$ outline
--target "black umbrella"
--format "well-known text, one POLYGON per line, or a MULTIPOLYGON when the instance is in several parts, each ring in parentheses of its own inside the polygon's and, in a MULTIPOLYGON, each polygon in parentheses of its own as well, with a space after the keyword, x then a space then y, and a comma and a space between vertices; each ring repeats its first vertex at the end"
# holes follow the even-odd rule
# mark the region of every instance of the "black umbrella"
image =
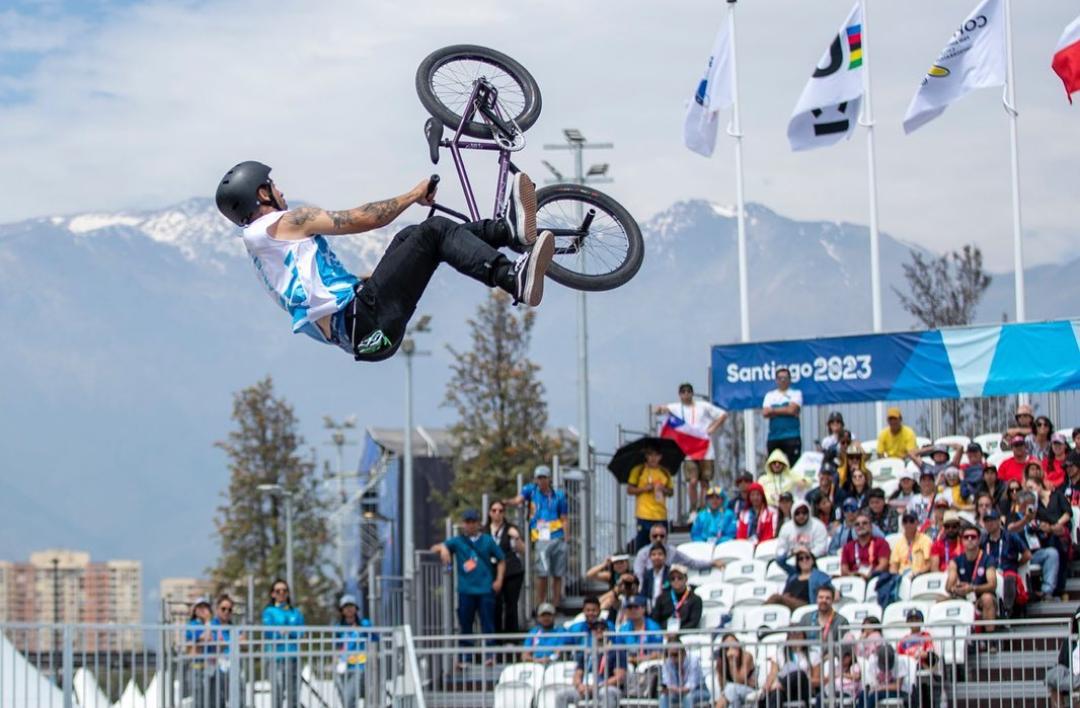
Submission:
POLYGON ((642 437, 627 444, 617 450, 609 463, 608 468, 619 482, 624 484, 628 483, 629 476, 632 469, 645 462, 644 449, 649 448, 657 450, 662 456, 661 465, 669 471, 673 477, 677 475, 682 463, 685 458, 685 454, 674 440, 655 437, 642 437))

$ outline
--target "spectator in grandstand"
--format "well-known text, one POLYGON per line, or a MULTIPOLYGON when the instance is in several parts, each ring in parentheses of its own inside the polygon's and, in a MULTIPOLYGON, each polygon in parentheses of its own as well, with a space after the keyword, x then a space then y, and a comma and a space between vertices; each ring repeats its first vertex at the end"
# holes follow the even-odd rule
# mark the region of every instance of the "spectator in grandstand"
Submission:
POLYGON ((1024 478, 1025 486, 1027 481, 1033 479, 1041 483, 1044 479, 1044 473, 1042 463, 1030 457, 1024 469, 1024 478))
MULTIPOLYGON (((227 655, 231 653, 229 645, 233 631, 234 602, 228 594, 224 593, 217 598, 214 614, 210 624, 215 627, 214 635, 218 653, 222 655, 227 655)), ((214 681, 215 686, 216 700, 211 703, 218 708, 225 708, 229 691, 229 674, 225 669, 227 665, 219 662, 218 667, 219 671, 214 681)), ((242 641, 244 637, 243 633, 236 632, 237 641, 242 641)), ((240 694, 244 696, 244 684, 240 683, 240 694)))
POLYGON ((995 508, 992 499, 988 493, 978 493, 975 498, 975 514, 976 524, 981 526, 984 517, 990 510, 995 508))
POLYGON ((806 640, 811 638, 797 630, 788 631, 787 640, 777 655, 768 659, 765 677, 761 685, 764 694, 757 705, 767 708, 779 708, 793 702, 802 701, 804 705, 811 705, 811 678, 820 672, 820 655, 806 646, 806 640))
POLYGON ((1038 416, 1034 422, 1034 430, 1024 437, 1028 448, 1029 455, 1037 460, 1041 461, 1045 459, 1049 453, 1051 448, 1051 441, 1054 430, 1053 422, 1047 416, 1038 416))
POLYGON ((859 442, 850 438, 850 434, 846 430, 847 444, 840 448, 837 469, 838 479, 841 485, 847 492, 850 488, 853 474, 860 471, 869 479, 870 475, 867 466, 868 457, 859 442))
POLYGON ((640 578, 644 576, 646 570, 650 564, 650 552, 652 545, 659 543, 664 545, 669 563, 676 563, 684 565, 694 570, 702 570, 710 568, 724 568, 724 562, 718 559, 711 561, 696 559, 686 554, 667 542, 668 532, 666 525, 657 524, 650 530, 650 544, 640 549, 635 556, 633 570, 634 574, 640 578))
POLYGON ((766 600, 766 604, 781 604, 792 610, 809 604, 812 598, 816 598, 818 589, 827 585, 831 585, 831 578, 825 573, 816 567, 816 556, 811 550, 804 546, 799 546, 794 549, 794 567, 784 566, 788 573, 788 577, 781 593, 774 594, 766 600))
POLYGON ((1029 458, 1028 448, 1023 435, 1014 435, 1009 442, 1012 452, 1012 457, 1002 460, 998 466, 998 478, 1003 482, 1022 482, 1024 477, 1024 471, 1029 458))
POLYGON ((696 629, 700 627, 703 608, 702 599, 688 586, 688 567, 676 564, 671 567, 668 574, 669 586, 657 598, 652 606, 651 618, 668 632, 677 632, 683 629, 696 629))
POLYGON ((816 608, 804 617, 801 624, 806 630, 806 639, 811 642, 836 646, 843 635, 848 624, 847 620, 835 610, 836 591, 830 583, 819 587, 815 596, 816 608))
POLYGON ((905 576, 915 577, 931 569, 932 542, 928 536, 918 530, 918 517, 908 510, 902 517, 902 532, 894 542, 890 553, 889 566, 890 580, 884 583, 880 578, 877 585, 877 601, 880 606, 885 607, 897 598, 900 583, 905 576))
POLYGON ((683 464, 683 469, 688 485, 690 508, 697 509, 705 491, 711 484, 714 477, 714 468, 715 452, 711 439, 727 418, 727 412, 707 401, 695 398, 693 386, 689 383, 681 383, 678 390, 679 401, 655 407, 655 413, 664 415, 669 414, 677 417, 693 428, 703 430, 709 437, 708 448, 702 459, 693 459, 688 455, 683 464))
POLYGON ((911 692, 910 678, 904 659, 898 658, 892 646, 885 644, 879 646, 869 660, 867 667, 869 686, 860 696, 856 703, 856 708, 875 708, 878 701, 897 698, 906 700, 911 692))
POLYGON ((694 708, 702 703, 708 703, 712 700, 698 658, 688 653, 677 636, 670 638, 661 672, 661 694, 658 708, 694 708))
MULTIPOLYGON (((568 631, 575 633, 589 634, 588 633, 592 624, 597 621, 601 621, 606 623, 609 631, 615 631, 615 624, 607 619, 602 618, 602 611, 600 599, 591 595, 584 598, 582 608, 583 619, 570 625, 568 631)), ((582 639, 583 643, 587 640, 582 639)))
POLYGON ((490 503, 485 528, 503 552, 506 564, 504 582, 500 591, 495 593, 495 633, 516 634, 522 632, 519 623, 520 597, 525 575, 525 570, 522 558, 525 550, 522 536, 516 525, 507 521, 503 502, 498 500, 490 503))
POLYGON ((852 499, 858 503, 860 509, 866 507, 868 503, 870 490, 872 487, 871 474, 868 470, 852 467, 848 476, 843 486, 845 496, 845 500, 852 499))
POLYGON ((782 449, 773 449, 767 459, 764 472, 757 481, 764 491, 766 503, 771 506, 777 506, 781 495, 786 492, 805 491, 803 478, 791 470, 789 459, 782 449))
MULTIPOLYGON (((482 532, 479 511, 469 508, 462 513, 462 530, 459 535, 432 546, 431 551, 438 553, 443 564, 450 565, 452 557, 456 564, 458 583, 458 618, 462 635, 472 635, 475 617, 479 615, 482 633, 494 634, 495 594, 501 590, 505 576, 505 560, 502 550, 490 535, 482 532)), ((472 646, 472 641, 462 641, 463 646, 472 646)), ((464 654, 465 661, 472 658, 464 654)))
POLYGON ((364 672, 367 660, 367 646, 370 635, 371 622, 366 618, 361 618, 356 598, 352 595, 346 594, 339 599, 339 614, 338 627, 334 634, 334 645, 339 657, 335 670, 334 682, 343 707, 354 708, 363 694, 364 680, 364 672))
POLYGON ((830 540, 827 527, 820 521, 810 516, 810 505, 804 501, 800 501, 793 506, 792 519, 781 527, 778 537, 776 556, 777 562, 790 574, 794 568, 786 561, 794 549, 801 547, 805 547, 811 550, 815 556, 822 556, 827 554, 830 540))
POLYGON ((749 540, 754 544, 774 538, 778 530, 777 526, 776 511, 767 506, 764 490, 760 484, 754 483, 749 486, 748 493, 750 501, 750 506, 739 514, 737 520, 736 539, 743 540, 749 540))
POLYGON ((213 656, 218 650, 212 628, 212 612, 209 598, 199 597, 193 605, 185 633, 185 653, 193 658, 184 663, 185 695, 191 695, 196 708, 204 708, 216 704, 216 689, 215 680, 217 671, 213 656))
POLYGON ((820 442, 820 447, 823 454, 823 465, 828 464, 832 461, 835 465, 835 460, 838 454, 840 440, 842 435, 845 430, 843 417, 840 412, 834 410, 829 413, 827 420, 827 435, 820 442))
MULTIPOLYGON (((299 704, 299 673, 300 669, 297 655, 299 631, 293 630, 267 630, 264 635, 265 639, 276 642, 273 646, 274 655, 271 664, 272 705, 281 707, 283 699, 289 708, 296 708, 299 704)), ((288 583, 284 580, 278 579, 271 584, 270 600, 262 613, 262 625, 269 627, 301 627, 306 623, 300 609, 292 606, 288 583)))
POLYGON ((857 517, 855 524, 856 537, 844 546, 841 556, 842 575, 860 576, 868 580, 873 577, 888 575, 889 561, 891 552, 888 544, 884 539, 873 535, 874 526, 868 513, 862 511, 857 517))
MULTIPOLYGON (((937 663, 936 649, 932 635, 921 627, 925 619, 922 611, 916 608, 910 608, 905 615, 905 621, 912 626, 907 634, 898 641, 898 653, 915 661, 920 668, 934 668, 937 663)), ((928 702, 922 702, 918 705, 928 706, 932 704, 928 702)))
POLYGON ((908 508, 909 504, 918 494, 916 479, 917 475, 915 470, 906 467, 897 474, 898 486, 888 498, 888 503, 889 507, 895 510, 898 515, 904 513, 908 508))
POLYGON ((644 462, 631 470, 626 487, 627 494, 635 498, 636 535, 635 540, 635 550, 648 546, 651 529, 658 524, 668 527, 666 498, 674 494, 672 474, 661 465, 662 456, 658 450, 651 448, 644 448, 644 462))
POLYGON ((724 508, 722 491, 717 487, 710 487, 705 494, 706 505, 696 515, 690 531, 691 541, 704 542, 709 541, 717 543, 734 539, 737 526, 734 512, 724 508))
MULTIPOLYGON (((982 620, 991 621, 996 620, 997 608, 996 588, 997 578, 996 559, 982 553, 980 546, 980 532, 974 528, 967 528, 962 533, 963 552, 953 557, 949 562, 945 589, 950 596, 975 602, 977 614, 982 620)), ((987 625, 987 632, 994 633, 994 625, 987 625)), ((990 652, 997 648, 991 643, 990 652)))
POLYGON ((562 598, 563 581, 567 565, 568 501, 565 491, 553 487, 550 468, 545 465, 535 467, 534 481, 523 488, 521 494, 503 501, 504 505, 519 506, 524 503, 529 503, 529 524, 535 562, 536 606, 547 601, 549 581, 551 586, 551 603, 558 606, 562 598))
POLYGON ((627 660, 632 667, 644 661, 655 660, 661 657, 662 629, 656 622, 646 615, 647 598, 640 595, 629 597, 626 602, 627 620, 619 626, 616 641, 623 646, 627 654, 627 660))
POLYGON ((840 649, 840 655, 822 665, 823 686, 828 686, 832 690, 819 697, 823 705, 829 705, 826 695, 830 697, 839 697, 839 705, 853 705, 862 688, 861 668, 851 647, 844 644, 840 649))
POLYGON ((603 621, 597 621, 590 626, 591 635, 587 644, 595 649, 583 649, 577 653, 572 689, 568 687, 558 692, 555 697, 555 707, 560 708, 568 708, 571 704, 582 705, 585 700, 599 708, 617 708, 626 682, 627 670, 627 654, 620 650, 617 644, 609 641, 607 626, 603 621))
POLYGON ((837 518, 837 514, 841 513, 838 509, 834 511, 833 501, 831 497, 823 495, 817 498, 813 506, 813 512, 814 518, 822 522, 828 532, 829 536, 830 544, 841 524, 837 518))
POLYGON ((735 480, 736 492, 730 500, 726 502, 725 508, 730 509, 737 516, 745 509, 749 507, 749 498, 748 493, 749 487, 754 481, 753 475, 745 471, 736 476, 735 480))
POLYGON ((931 568, 936 572, 944 572, 948 570, 949 564, 954 558, 962 553, 964 547, 960 535, 962 521, 958 512, 952 509, 945 511, 940 532, 931 547, 931 568))
POLYGON ((762 415, 768 420, 767 451, 771 454, 773 450, 781 449, 792 463, 796 462, 801 455, 801 432, 799 416, 803 401, 801 391, 790 388, 791 376, 789 369, 785 367, 778 367, 775 372, 777 388, 770 391, 765 395, 762 406, 762 415))
POLYGON ((886 535, 898 532, 899 526, 899 516, 896 510, 886 503, 885 493, 881 488, 875 487, 870 490, 868 497, 867 513, 873 525, 886 535))
POLYGON ((966 446, 967 461, 960 464, 962 475, 962 483, 963 492, 966 497, 973 497, 983 479, 983 471, 986 464, 982 448, 977 442, 971 442, 966 446))
POLYGON ((972 499, 964 496, 961 483, 961 472, 956 466, 950 465, 942 472, 939 493, 948 496, 951 507, 963 511, 969 511, 974 509, 974 504, 972 499))
POLYGON ((566 635, 562 628, 556 627, 555 618, 555 607, 549 603, 543 603, 536 608, 537 624, 530 629, 522 645, 527 648, 523 653, 523 660, 541 663, 549 663, 560 659, 560 650, 572 642, 566 635))
POLYGON ((1034 416, 1032 407, 1027 404, 1022 404, 1017 407, 1017 411, 1014 417, 1014 425, 1008 428, 1003 436, 1005 440, 1010 440, 1015 436, 1026 436, 1034 432, 1034 416))
POLYGON ((818 473, 818 486, 810 490, 805 497, 807 502, 815 512, 818 507, 818 501, 822 496, 829 497, 831 504, 831 521, 841 521, 841 507, 845 496, 832 472, 823 468, 818 473))
POLYGON ((1052 435, 1049 452, 1043 462, 1045 480, 1053 488, 1059 488, 1064 484, 1065 478, 1064 462, 1069 453, 1068 440, 1064 434, 1056 432, 1052 435))
POLYGON ((757 686, 756 668, 753 654, 745 649, 734 634, 728 633, 722 637, 720 646, 716 652, 716 663, 715 674, 718 680, 718 689, 721 695, 717 697, 716 708, 743 708, 757 686))
POLYGON ((933 473, 920 470, 918 479, 919 483, 919 493, 909 502, 908 509, 919 517, 920 524, 926 524, 931 518, 937 495, 936 481, 933 473))
POLYGON ((1080 451, 1080 424, 1072 429, 1072 446, 1074 451, 1080 451))
POLYGON ((607 619, 609 623, 613 624, 617 627, 623 624, 628 618, 626 603, 630 598, 640 594, 640 583, 635 575, 629 573, 622 576, 618 587, 618 592, 612 604, 607 610, 607 619))
POLYGON ((589 569, 586 573, 586 579, 602 582, 606 584, 608 589, 599 598, 601 608, 606 609, 612 605, 618 592, 618 584, 621 577, 629 573, 631 569, 630 556, 626 554, 609 555, 605 560, 589 569))
MULTIPOLYGON (((1066 563, 1071 557, 1072 546, 1071 533, 1071 525, 1072 509, 1060 491, 1051 490, 1042 479, 1031 478, 1026 483, 1026 488, 1035 494, 1037 503, 1034 528, 1040 546, 1055 548, 1061 562, 1066 563)), ((1056 575, 1055 594, 1059 595, 1064 592, 1065 581, 1068 572, 1056 575)))
POLYGON ((1008 483, 999 480, 997 466, 986 464, 982 469, 982 479, 975 489, 976 494, 986 494, 990 496, 993 505, 1004 515, 1008 513, 1011 502, 1008 496, 1008 483))
POLYGON ((1044 679, 1049 692, 1049 703, 1052 708, 1064 708, 1072 704, 1072 697, 1080 692, 1080 644, 1074 644, 1074 639, 1080 631, 1080 612, 1071 621, 1068 636, 1062 639, 1056 664, 1047 670, 1044 679))
POLYGON ((1033 599, 1037 601, 1052 594, 1056 590, 1061 560, 1061 555, 1054 536, 1045 532, 1037 517, 1038 511, 1038 497, 1034 491, 1022 490, 1016 494, 1014 507, 1008 517, 1007 529, 1022 536, 1031 554, 1031 561, 1040 565, 1042 578, 1041 591, 1036 591, 1033 587, 1030 593, 1033 599))
POLYGON ((649 549, 649 565, 645 573, 639 577, 641 592, 648 600, 651 608, 669 581, 670 567, 667 558, 667 549, 663 543, 654 543, 649 549))
POLYGON ((894 406, 887 409, 887 426, 879 432, 877 442, 876 451, 879 458, 889 457, 902 459, 911 457, 919 449, 915 433, 911 427, 904 425, 900 408, 894 406))
POLYGON ((844 638, 854 638, 856 642, 856 655, 861 658, 868 659, 872 656, 875 650, 884 643, 884 638, 880 620, 872 616, 865 616, 856 636, 854 631, 849 631, 844 638))
POLYGON ((952 445, 953 453, 950 457, 949 447, 941 444, 934 444, 919 449, 916 456, 923 470, 932 472, 938 484, 942 484, 943 474, 949 466, 957 467, 963 454, 963 447, 958 444, 952 445))
POLYGON ((919 530, 927 535, 932 541, 936 541, 944 536, 944 521, 945 515, 950 508, 950 502, 948 498, 942 495, 935 499, 933 504, 930 517, 925 521, 920 524, 919 530))
POLYGON ((776 508, 777 512, 777 529, 782 528, 784 524, 792 518, 792 510, 794 502, 794 496, 789 492, 784 492, 779 497, 776 508))
POLYGON ((1027 590, 1023 578, 1018 574, 1019 567, 1030 561, 1031 553, 1021 536, 1003 528, 1001 516, 997 509, 991 507, 981 519, 984 532, 981 543, 982 552, 995 560, 999 580, 1002 584, 1002 603, 1005 616, 1010 618, 1013 614, 1014 607, 1026 605, 1028 600, 1027 590))
POLYGON ((1068 454, 1064 459, 1063 466, 1065 473, 1065 480, 1060 490, 1071 506, 1080 506, 1080 451, 1075 451, 1068 454))
MULTIPOLYGON (((832 537, 829 550, 830 555, 839 554, 849 542, 853 541, 857 535, 856 523, 860 512, 858 501, 849 497, 843 503, 844 522, 832 537)), ((872 535, 879 538, 884 538, 884 534, 875 527, 871 526, 872 535)))

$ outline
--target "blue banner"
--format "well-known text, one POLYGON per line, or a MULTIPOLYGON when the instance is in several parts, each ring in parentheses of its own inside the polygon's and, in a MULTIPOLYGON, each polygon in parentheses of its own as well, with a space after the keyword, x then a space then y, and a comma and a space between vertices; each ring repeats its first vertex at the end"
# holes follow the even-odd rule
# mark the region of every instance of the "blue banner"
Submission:
POLYGON ((711 355, 712 401, 727 411, 761 407, 764 395, 775 387, 775 369, 786 367, 791 373, 792 387, 802 392, 804 405, 868 401, 972 397, 1080 389, 1080 320, 954 328, 926 331, 714 346, 711 355))

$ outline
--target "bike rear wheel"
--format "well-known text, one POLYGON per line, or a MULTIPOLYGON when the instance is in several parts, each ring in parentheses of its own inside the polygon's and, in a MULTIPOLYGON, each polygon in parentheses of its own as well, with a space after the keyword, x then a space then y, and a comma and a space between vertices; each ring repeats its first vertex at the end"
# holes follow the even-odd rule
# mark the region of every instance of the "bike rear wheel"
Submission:
MULTIPOLYGON (((449 128, 456 130, 468 108, 467 104, 477 79, 484 78, 498 90, 497 107, 504 119, 512 119, 523 133, 535 123, 541 111, 541 94, 536 81, 523 66, 505 54, 489 48, 473 45, 454 45, 437 50, 426 57, 418 67, 415 83, 420 101, 429 113, 449 128)), ((492 129, 487 123, 479 120, 470 120, 464 127, 463 133, 474 138, 492 138, 492 129)))
POLYGON ((551 230, 555 235, 555 256, 547 272, 548 277, 564 286, 583 291, 605 291, 619 287, 633 278, 642 264, 644 253, 643 239, 637 223, 625 208, 606 194, 585 186, 569 184, 558 184, 537 190, 537 231, 551 230))

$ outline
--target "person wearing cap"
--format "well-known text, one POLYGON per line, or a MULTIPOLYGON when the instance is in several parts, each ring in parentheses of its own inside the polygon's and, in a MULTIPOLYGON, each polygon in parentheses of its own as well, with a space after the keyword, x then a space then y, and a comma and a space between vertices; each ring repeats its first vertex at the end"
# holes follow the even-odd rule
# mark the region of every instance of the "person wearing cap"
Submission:
POLYGON ((663 640, 661 626, 646 614, 648 598, 642 595, 628 597, 625 604, 627 620, 617 628, 616 642, 622 646, 627 655, 627 661, 633 666, 645 661, 659 659, 662 654, 659 646, 663 640))
POLYGON ((782 449, 774 449, 770 453, 766 461, 764 472, 759 476, 757 482, 764 489, 766 502, 770 506, 777 506, 781 495, 785 493, 804 493, 806 489, 805 479, 791 470, 789 459, 782 449))
POLYGON ((949 447, 943 444, 932 444, 918 450, 913 457, 921 466, 922 470, 932 472, 940 485, 945 469, 952 467, 958 467, 963 454, 963 446, 956 444, 952 445, 954 455, 950 456, 949 447))
POLYGON ((563 581, 567 568, 568 499, 565 491, 553 487, 551 469, 545 465, 535 467, 533 483, 525 485, 520 494, 503 502, 507 505, 518 506, 528 502, 530 538, 534 545, 536 597, 535 605, 548 601, 549 578, 551 587, 551 602, 558 606, 562 598, 563 581))
POLYGON ((335 683, 342 706, 353 708, 363 694, 364 682, 364 671, 367 661, 367 645, 371 635, 370 631, 371 623, 367 618, 361 618, 358 604, 355 595, 345 594, 338 600, 339 619, 334 636, 334 644, 339 657, 335 670, 335 683))
MULTIPOLYGON (((861 510, 859 503, 856 499, 849 497, 844 500, 842 509, 844 518, 843 523, 833 536, 829 548, 829 555, 838 555, 848 543, 856 539, 857 535, 857 519, 861 510)), ((870 528, 872 537, 884 539, 884 534, 871 524, 870 528)))
POLYGON ((762 416, 768 421, 767 452, 771 454, 773 450, 782 449, 789 461, 797 462, 802 453, 801 431, 799 415, 803 404, 803 399, 801 391, 791 388, 792 377, 789 368, 781 366, 775 369, 775 379, 777 388, 766 393, 762 405, 762 416))
POLYGON ((836 475, 841 486, 848 490, 851 484, 851 479, 856 472, 862 472, 869 477, 870 475, 867 464, 869 457, 859 441, 851 437, 850 432, 845 431, 845 438, 841 439, 842 444, 838 452, 836 475))
POLYGON ((573 642, 561 628, 557 628, 555 622, 556 608, 551 604, 546 602, 539 605, 536 610, 537 624, 529 630, 523 644, 526 649, 523 653, 524 660, 540 663, 550 663, 560 659, 560 649, 564 649, 573 642))
MULTIPOLYGON (((997 599, 996 595, 997 573, 997 560, 991 555, 984 554, 980 546, 980 533, 976 528, 967 527, 961 534, 963 550, 949 561, 945 589, 948 594, 955 598, 965 598, 976 602, 977 618, 989 621, 995 620, 997 615, 997 599)), ((991 633, 995 632, 992 623, 984 631, 991 633)), ((989 648, 991 652, 995 651, 996 646, 991 644, 989 648)))
POLYGON ((625 687, 628 671, 626 653, 619 648, 618 637, 611 641, 610 632, 605 622, 597 621, 590 624, 586 647, 576 653, 572 686, 558 690, 554 697, 554 705, 558 708, 567 708, 571 705, 583 706, 587 705, 599 708, 617 708, 625 687))
POLYGON ((1014 425, 1007 428, 1003 436, 1003 442, 1010 441, 1014 437, 1018 435, 1022 437, 1032 434, 1034 431, 1034 414, 1032 406, 1028 404, 1019 404, 1014 417, 1014 425))
POLYGON ((687 480, 690 508, 696 510, 703 499, 703 494, 710 485, 714 477, 715 450, 712 439, 727 418, 727 412, 708 401, 695 397, 692 384, 685 382, 678 387, 678 401, 671 403, 655 406, 654 412, 659 415, 669 415, 681 420, 683 425, 702 432, 709 440, 709 444, 705 452, 692 456, 688 454, 683 463, 683 471, 687 480))
POLYGON ((887 504, 885 493, 880 487, 873 487, 868 495, 867 513, 873 525, 887 536, 899 531, 899 516, 896 510, 887 504))
POLYGON ((696 515, 690 531, 691 540, 699 542, 709 541, 718 543, 734 539, 737 527, 735 512, 723 507, 723 494, 721 489, 717 487, 710 487, 705 494, 706 505, 696 515))
POLYGON ((1024 470, 1029 460, 1029 450, 1023 435, 1014 435, 1009 441, 1012 456, 1001 461, 998 465, 998 479, 1004 483, 1015 481, 1023 483, 1024 477, 1024 470))
POLYGON ((683 629, 698 629, 700 625, 703 609, 703 601, 688 585, 689 568, 680 564, 675 564, 670 567, 668 575, 669 585, 659 595, 653 604, 651 618, 668 632, 677 632, 683 629))
POLYGON ((951 506, 961 511, 970 511, 974 509, 974 502, 971 496, 965 497, 961 481, 961 472, 959 468, 953 465, 949 465, 943 471, 941 477, 941 483, 939 486, 939 493, 948 495, 951 500, 951 506))
POLYGON ((910 503, 918 494, 917 486, 918 470, 914 463, 908 462, 902 470, 897 474, 898 486, 888 498, 887 502, 898 514, 902 514, 907 510, 910 503))
POLYGON ((1060 490, 1068 503, 1072 506, 1080 506, 1080 451, 1073 451, 1066 456, 1063 462, 1063 467, 1065 474, 1065 478, 1060 490))
POLYGON ((678 637, 669 637, 669 643, 665 652, 666 656, 661 669, 661 693, 658 708, 691 708, 711 702, 711 696, 707 686, 700 661, 697 656, 688 653, 678 637))
POLYGON ((185 633, 185 653, 193 658, 185 663, 185 676, 186 692, 193 696, 195 706, 203 708, 214 704, 216 669, 214 658, 217 648, 211 623, 212 611, 209 598, 204 596, 195 599, 185 633))
POLYGON ((1049 451, 1043 460, 1044 478, 1051 487, 1056 489, 1062 486, 1065 480, 1064 461, 1069 453, 1068 440, 1066 436, 1059 432, 1054 432, 1051 437, 1049 451))
POLYGON ((863 577, 868 580, 888 573, 890 554, 889 543, 883 538, 873 536, 874 527, 868 512, 862 511, 857 516, 855 524, 855 538, 844 545, 841 555, 841 570, 843 575, 863 577))
POLYGON ((827 419, 826 424, 828 433, 820 442, 820 447, 826 459, 832 454, 834 457, 838 452, 838 447, 842 433, 844 432, 844 419, 841 412, 834 410, 829 413, 827 419))
POLYGON ((1028 595, 1024 580, 1019 574, 1019 568, 1030 561, 1031 555, 1026 543, 1021 536, 1004 528, 1001 515, 997 509, 991 507, 981 518, 983 533, 981 544, 983 553, 995 559, 998 569, 999 581, 1003 583, 1002 602, 1005 617, 1011 617, 1015 606, 1027 605, 1028 595))
MULTIPOLYGON (((443 564, 450 565, 452 558, 457 567, 458 618, 462 635, 472 635, 474 622, 479 614, 482 634, 494 634, 495 595, 502 587, 505 574, 505 557, 500 547, 490 535, 482 532, 480 514, 475 508, 463 511, 461 531, 457 536, 432 546, 431 551, 438 553, 443 564)), ((472 641, 462 641, 463 646, 472 646, 472 641)), ((470 660, 470 655, 463 655, 464 660, 470 660)))
POLYGON ((905 511, 901 518, 901 533, 892 545, 889 561, 890 580, 884 583, 879 579, 877 587, 877 599, 880 606, 885 607, 897 598, 901 582, 905 576, 915 577, 929 571, 931 567, 931 551, 932 541, 926 534, 919 531, 919 521, 917 516, 909 511, 905 511))
POLYGON ((794 569, 787 559, 795 548, 805 547, 811 550, 815 556, 822 556, 827 554, 830 540, 828 530, 822 522, 812 517, 810 505, 805 501, 800 501, 792 507, 792 518, 780 528, 776 552, 776 562, 790 574, 794 569))
POLYGON ((674 487, 672 475, 661 463, 662 459, 661 453, 654 448, 648 447, 643 449, 644 461, 631 469, 626 486, 627 494, 635 499, 635 511, 636 525, 635 548, 640 549, 649 543, 650 529, 659 522, 667 526, 667 497, 674 495, 674 487))
MULTIPOLYGON (((910 632, 898 641, 898 653, 902 656, 908 656, 918 663, 920 667, 930 668, 934 662, 936 649, 932 635, 921 627, 925 619, 922 611, 917 608, 911 608, 905 614, 905 622, 912 625, 910 632)), ((928 703, 923 703, 919 705, 931 705, 928 703)))
POLYGON ((838 521, 842 520, 842 505, 846 496, 832 471, 823 467, 818 473, 818 486, 810 490, 805 497, 812 510, 817 509, 819 499, 824 495, 832 500, 833 520, 838 521))
POLYGON ((1075 643, 1075 638, 1080 632, 1080 612, 1076 613, 1070 622, 1068 634, 1062 639, 1056 664, 1046 670, 1044 679, 1049 693, 1049 705, 1053 708, 1064 708, 1073 704, 1073 697, 1080 692, 1080 644, 1075 643))
POLYGON ((750 506, 737 517, 736 539, 743 540, 750 540, 755 546, 760 542, 774 538, 778 530, 777 525, 776 511, 767 505, 765 491, 760 483, 752 483, 747 490, 750 501, 750 506))
POLYGON ((932 472, 925 472, 919 468, 918 478, 919 492, 909 503, 907 510, 916 514, 920 520, 920 524, 925 524, 930 520, 937 495, 936 480, 932 472))
POLYGON ((612 604, 606 608, 606 618, 608 622, 616 627, 621 626, 629 617, 627 610, 627 603, 630 598, 640 593, 640 582, 635 574, 627 573, 620 577, 616 595, 612 604))
POLYGON ((631 571, 631 560, 629 554, 617 554, 606 557, 603 561, 588 569, 586 573, 586 579, 601 582, 607 585, 607 590, 599 598, 601 608, 606 609, 613 604, 620 578, 631 571))
POLYGON ((899 407, 894 406, 887 409, 887 426, 878 433, 876 451, 879 458, 889 457, 901 459, 910 458, 919 448, 914 430, 903 423, 901 411, 899 407))
POLYGON ((966 446, 966 461, 962 460, 959 466, 962 474, 961 482, 964 495, 968 497, 974 497, 983 478, 983 470, 986 464, 984 452, 980 444, 973 441, 966 446))
POLYGON ((931 569, 936 572, 943 572, 947 571, 949 564, 955 557, 963 552, 964 545, 960 537, 962 518, 956 510, 950 509, 944 512, 941 530, 931 546, 931 569))
POLYGON ((749 506, 749 498, 748 493, 749 487, 754 481, 754 477, 749 472, 743 471, 735 477, 734 484, 735 482, 736 492, 729 501, 726 502, 725 508, 730 509, 737 516, 749 506))

